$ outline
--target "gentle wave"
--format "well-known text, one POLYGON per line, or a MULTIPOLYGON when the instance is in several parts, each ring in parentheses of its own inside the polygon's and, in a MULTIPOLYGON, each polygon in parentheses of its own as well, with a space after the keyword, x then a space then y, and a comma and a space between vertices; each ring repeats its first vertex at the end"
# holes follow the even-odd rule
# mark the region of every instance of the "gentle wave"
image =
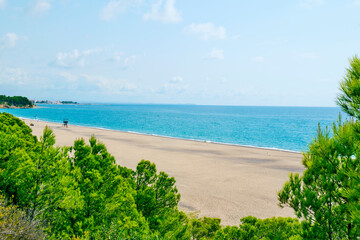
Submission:
MULTIPOLYGON (((163 135, 153 134, 149 134, 133 131, 124 131, 106 128, 99 127, 93 126, 89 126, 79 125, 69 124, 69 126, 74 126, 92 128, 102 130, 113 131, 124 132, 134 134, 151 136, 168 138, 173 139, 185 140, 198 142, 202 142, 214 144, 219 144, 231 146, 235 146, 252 148, 268 150, 272 150, 288 152, 295 153, 300 153, 299 151, 295 151, 277 148, 265 147, 261 147, 249 145, 233 144, 231 143, 217 142, 206 140, 192 139, 175 137, 163 135)), ((42 120, 32 118, 18 117, 23 120, 25 119, 30 120, 37 120, 42 121, 42 120)), ((51 122, 53 123, 58 123, 59 125, 59 122, 51 122)), ((43 121, 45 122, 49 122, 51 121, 43 121)))
POLYGON ((31 119, 37 119, 61 124, 63 119, 69 119, 69 124, 79 126, 141 134, 213 143, 269 149, 293 152, 301 152, 307 149, 307 145, 315 137, 318 123, 324 126, 331 126, 333 122, 337 120, 340 110, 339 108, 299 107, 248 107, 226 106, 168 105, 149 105, 119 104, 101 105, 44 105, 40 108, 28 109, 3 109, 16 116, 31 119))

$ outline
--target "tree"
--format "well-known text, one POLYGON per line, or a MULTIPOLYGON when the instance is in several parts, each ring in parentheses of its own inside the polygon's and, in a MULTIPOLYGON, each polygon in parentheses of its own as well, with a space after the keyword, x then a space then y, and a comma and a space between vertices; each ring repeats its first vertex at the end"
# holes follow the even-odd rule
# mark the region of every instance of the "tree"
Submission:
POLYGON ((150 229, 160 232, 160 235, 164 235, 170 233, 175 235, 174 231, 178 234, 182 233, 186 236, 186 224, 187 220, 186 216, 178 211, 177 206, 180 200, 180 195, 175 185, 175 179, 163 172, 157 173, 155 164, 153 164, 143 159, 137 166, 134 176, 136 184, 136 203, 138 211, 148 220, 150 229), (171 229, 167 228, 172 225, 171 229))
MULTIPOLYGON (((339 94, 337 103, 343 110, 345 112, 356 119, 353 125, 354 130, 356 139, 354 141, 360 142, 360 74, 360 59, 356 56, 350 60, 350 67, 346 69, 346 75, 340 85, 340 88, 343 92, 339 94)), ((351 215, 353 221, 356 226, 360 226, 360 177, 359 175, 360 167, 357 161, 357 165, 347 169, 342 173, 349 179, 348 187, 342 189, 342 195, 347 198, 349 202, 348 209, 351 215)), ((359 151, 357 148, 356 154, 352 157, 359 160, 359 151)))
POLYGON ((343 80, 340 84, 340 88, 341 92, 337 99, 337 104, 341 107, 344 112, 348 114, 352 117, 354 117, 359 120, 360 118, 360 59, 356 56, 354 56, 353 59, 350 59, 350 67, 346 69, 346 74, 343 80))
POLYGON ((350 64, 343 82, 339 85, 342 92, 338 98, 338 104, 342 107, 343 111, 356 118, 355 120, 348 120, 344 122, 339 121, 333 125, 332 132, 328 129, 322 130, 320 126, 316 137, 309 145, 308 149, 303 156, 303 164, 306 168, 302 176, 298 174, 290 174, 288 183, 287 181, 282 190, 278 192, 278 196, 281 206, 289 205, 293 209, 298 217, 304 219, 302 223, 303 232, 302 234, 305 239, 353 239, 360 234, 359 224, 356 223, 352 217, 351 208, 354 202, 358 202, 360 196, 351 198, 345 193, 349 193, 354 186, 354 179, 350 173, 359 172, 360 162, 360 157, 359 124, 357 121, 360 116, 360 63, 359 58, 355 57, 350 60, 350 64))
POLYGON ((0 167, 3 171, 0 171, 0 188, 8 199, 11 199, 13 203, 22 208, 26 206, 29 207, 30 200, 34 186, 33 176, 37 170, 35 161, 32 159, 38 159, 37 150, 38 143, 37 138, 31 135, 31 129, 20 120, 7 113, 0 114, 0 167))
POLYGON ((114 157, 108 153, 105 146, 97 141, 95 137, 91 137, 88 145, 82 140, 77 140, 73 147, 54 147, 55 139, 52 130, 46 127, 40 141, 35 137, 31 135, 31 129, 20 120, 9 114, 3 113, 0 117, 0 189, 7 198, 18 205, 20 209, 26 210, 27 216, 32 220, 40 220, 48 222, 46 230, 50 238, 69 238, 73 236, 83 236, 87 231, 91 238, 109 228, 122 233, 123 238, 128 238, 135 235, 139 238, 148 234, 148 224, 143 216, 137 211, 134 197, 136 196, 135 184, 131 170, 116 165, 114 157))
POLYGON ((2 104, 6 106, 24 107, 32 107, 33 105, 31 101, 28 98, 20 96, 8 97, 4 95, 0 95, 0 104, 2 104))
POLYGON ((275 218, 275 217, 264 219, 259 219, 255 217, 249 216, 241 219, 241 223, 239 227, 233 226, 227 226, 222 229, 218 230, 215 235, 214 239, 219 239, 223 240, 228 239, 239 239, 250 240, 265 239, 278 240, 287 239, 298 240, 302 239, 300 235, 301 233, 301 225, 298 219, 289 217, 285 218, 279 217, 275 218))
POLYGON ((5 240, 9 239, 28 239, 34 240, 45 239, 46 236, 43 230, 44 230, 43 224, 38 220, 32 219, 28 217, 26 213, 21 210, 16 206, 6 201, 4 196, 0 195, 0 238, 5 240))
POLYGON ((220 224, 221 220, 218 218, 214 218, 204 217, 203 218, 197 219, 193 219, 191 222, 191 228, 192 238, 195 239, 213 239, 217 231, 221 230, 221 226, 220 224))
POLYGON ((71 148, 63 149, 66 153, 63 159, 59 162, 53 175, 48 184, 44 185, 44 213, 45 217, 51 224, 51 232, 57 233, 54 237, 70 238, 72 235, 81 236, 88 232, 90 237, 100 236, 105 237, 115 233, 124 238, 128 238, 135 235, 140 238, 148 234, 148 227, 146 221, 137 210, 134 197, 137 194, 133 188, 134 183, 131 178, 125 178, 122 174, 127 171, 122 170, 120 166, 116 165, 114 157, 109 154, 105 146, 97 141, 96 137, 91 137, 87 146, 83 139, 77 140, 71 148))

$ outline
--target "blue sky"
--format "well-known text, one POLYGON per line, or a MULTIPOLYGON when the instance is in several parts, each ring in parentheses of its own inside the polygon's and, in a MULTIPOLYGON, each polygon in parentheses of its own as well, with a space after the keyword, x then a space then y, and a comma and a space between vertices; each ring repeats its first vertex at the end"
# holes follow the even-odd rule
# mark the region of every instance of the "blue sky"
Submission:
POLYGON ((122 0, 100 1, 70 0, 0 0, 0 94, 26 96, 32 99, 71 100, 83 102, 201 104, 216 105, 305 106, 334 106, 339 81, 343 78, 350 57, 360 53, 360 0, 351 0, 235 1, 201 0, 197 1, 173 0, 122 0))

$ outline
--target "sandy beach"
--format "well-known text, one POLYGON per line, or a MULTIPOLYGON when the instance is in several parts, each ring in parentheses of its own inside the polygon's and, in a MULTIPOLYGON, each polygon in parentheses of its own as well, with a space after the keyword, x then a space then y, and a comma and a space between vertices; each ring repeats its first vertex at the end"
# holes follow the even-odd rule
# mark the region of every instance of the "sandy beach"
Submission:
POLYGON ((83 138, 87 140, 92 134, 105 144, 109 152, 114 155, 118 164, 134 169, 139 161, 143 159, 156 163, 158 171, 163 171, 176 178, 176 184, 181 194, 180 208, 187 211, 198 211, 200 216, 204 216, 221 218, 223 225, 239 225, 241 217, 250 215, 262 218, 277 216, 294 216, 292 209, 288 208, 283 209, 278 206, 277 193, 288 178, 289 172, 300 172, 304 170, 301 164, 301 153, 220 144, 153 136, 69 125, 66 129, 61 124, 24 119, 27 124, 33 123, 32 130, 35 135, 40 136, 46 124, 52 128, 56 136, 56 144, 60 146, 71 146, 75 139, 83 138))

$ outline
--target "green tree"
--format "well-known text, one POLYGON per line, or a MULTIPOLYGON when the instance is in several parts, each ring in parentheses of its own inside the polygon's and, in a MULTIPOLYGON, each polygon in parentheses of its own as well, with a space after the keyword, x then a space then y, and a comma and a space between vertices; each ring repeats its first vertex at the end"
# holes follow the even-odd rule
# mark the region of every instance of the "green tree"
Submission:
POLYGON ((239 228, 242 231, 243 239, 269 239, 273 240, 290 239, 301 239, 300 235, 301 233, 301 225, 298 219, 294 218, 285 218, 279 217, 275 218, 275 217, 263 219, 259 219, 251 216, 240 219, 242 223, 239 228))
POLYGON ((73 147, 54 148, 55 138, 50 128, 46 128, 39 142, 31 133, 31 129, 20 120, 9 114, 3 113, 0 117, 0 188, 4 195, 15 203, 29 214, 30 219, 40 219, 49 223, 46 230, 51 238, 68 238, 72 236, 84 236, 87 231, 92 238, 106 229, 117 227, 116 231, 122 232, 123 237, 147 235, 149 231, 147 222, 137 210, 134 197, 136 196, 135 184, 131 170, 116 165, 114 157, 109 154, 104 145, 98 142, 94 137, 90 138, 89 145, 85 144, 84 140, 77 140, 73 147))
POLYGON ((241 223, 239 227, 233 226, 227 226, 217 231, 215 235, 214 239, 224 240, 229 239, 250 240, 265 239, 278 240, 287 239, 298 240, 302 239, 301 236, 301 224, 298 219, 294 218, 289 218, 275 217, 263 219, 259 219, 255 217, 249 216, 241 219, 241 223))
MULTIPOLYGON (((339 94, 337 104, 341 107, 343 111, 349 114, 350 116, 355 118, 353 125, 354 130, 355 134, 355 141, 360 142, 360 73, 360 59, 355 55, 350 61, 350 67, 346 69, 346 74, 343 80, 340 85, 341 94, 339 94)), ((355 225, 360 227, 360 175, 359 177, 360 167, 357 161, 354 166, 344 169, 343 174, 347 177, 348 181, 347 186, 343 188, 341 192, 343 197, 347 198, 349 203, 347 206, 355 225)), ((351 157, 354 159, 359 159, 359 151, 360 150, 356 149, 356 153, 351 157)))
POLYGON ((136 203, 138 211, 148 220, 150 228, 155 231, 159 231, 160 235, 171 234, 184 234, 183 237, 187 234, 187 228, 186 224, 187 220, 186 216, 178 211, 177 206, 180 200, 180 195, 175 185, 175 179, 163 172, 157 173, 155 164, 151 163, 148 161, 142 160, 137 166, 136 171, 134 175, 136 184, 136 203), (171 229, 168 228, 172 225, 171 229))
POLYGON ((101 236, 105 236, 110 233, 104 229, 110 229, 113 233, 115 228, 118 233, 125 238, 135 235, 139 236, 148 234, 148 228, 145 220, 137 210, 134 197, 136 193, 132 186, 134 185, 133 180, 122 176, 125 171, 119 166, 115 164, 115 159, 107 151, 105 146, 97 141, 95 137, 91 137, 87 146, 83 139, 75 141, 74 147, 65 150, 69 150, 66 156, 62 161, 58 163, 57 170, 53 176, 51 181, 43 190, 47 192, 45 205, 46 219, 50 220, 52 229, 51 231, 62 235, 54 235, 67 238, 73 235, 80 236, 89 231, 90 237, 101 236))
POLYGON ((0 173, 0 188, 8 199, 12 199, 13 203, 22 208, 30 205, 32 194, 34 187, 34 176, 37 170, 35 161, 32 160, 38 158, 36 153, 38 144, 37 138, 31 135, 31 129, 27 126, 19 119, 15 118, 11 115, 3 112, 0 116, 0 167, 2 170, 0 173))
POLYGON ((351 215, 351 217, 354 222, 355 226, 360 226, 360 177, 359 173, 360 169, 356 169, 356 171, 352 170, 351 171, 347 171, 346 173, 351 180, 348 188, 342 190, 342 195, 349 199, 349 204, 348 209, 351 215))
POLYGON ((18 96, 11 97, 3 95, 0 95, 0 104, 3 105, 10 107, 10 106, 21 107, 32 107, 33 105, 31 101, 27 98, 26 97, 18 96))
MULTIPOLYGON (((302 222, 303 234, 304 239, 353 239, 359 236, 359 225, 354 222, 350 208, 357 199, 355 196, 351 198, 345 193, 351 191, 354 186, 354 180, 350 173, 359 172, 360 160, 359 130, 357 119, 343 122, 339 121, 333 125, 332 132, 328 129, 322 130, 320 126, 316 137, 309 145, 308 151, 303 154, 303 164, 306 168, 302 176, 298 174, 290 174, 289 180, 278 194, 280 206, 288 205, 293 209, 298 217, 305 220, 302 222)), ((343 111, 356 118, 360 117, 359 113, 360 93, 360 63, 359 58, 355 57, 350 60, 350 64, 343 82, 339 85, 342 92, 338 98, 338 104, 342 107, 343 111)))
POLYGON ((355 55, 350 61, 350 66, 346 69, 346 73, 344 79, 340 84, 340 88, 341 92, 337 99, 337 104, 341 107, 344 112, 348 114, 352 117, 354 117, 359 120, 360 118, 360 59, 355 55))
POLYGON ((33 219, 29 218, 27 214, 16 206, 7 202, 4 196, 0 195, 0 238, 6 240, 24 239, 35 240, 45 239, 46 236, 44 232, 44 227, 42 223, 38 220, 33 219))
POLYGON ((213 239, 217 231, 221 230, 221 224, 220 226, 221 221, 219 218, 215 218, 203 217, 204 218, 197 219, 193 219, 191 222, 191 234, 193 239, 199 239, 197 240, 204 239, 213 239))

